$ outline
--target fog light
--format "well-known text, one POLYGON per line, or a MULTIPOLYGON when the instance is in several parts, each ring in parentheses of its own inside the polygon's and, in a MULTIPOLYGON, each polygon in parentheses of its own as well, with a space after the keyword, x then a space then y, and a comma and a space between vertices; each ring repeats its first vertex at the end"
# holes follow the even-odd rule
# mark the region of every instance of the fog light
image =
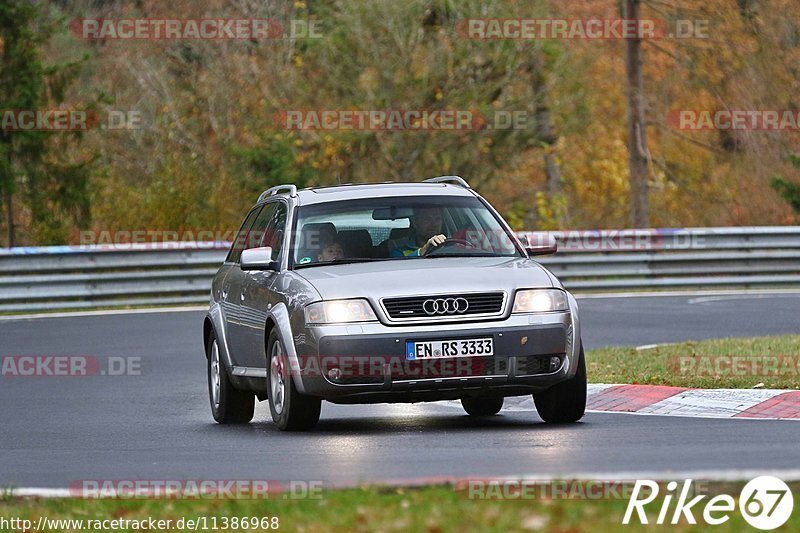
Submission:
POLYGON ((342 378, 342 373, 341 369, 337 367, 332 367, 334 368, 329 369, 327 373, 328 378, 332 381, 338 381, 342 378))
POLYGON ((554 372, 558 370, 561 366, 562 362, 561 358, 557 356, 554 356, 550 358, 550 372, 554 372))

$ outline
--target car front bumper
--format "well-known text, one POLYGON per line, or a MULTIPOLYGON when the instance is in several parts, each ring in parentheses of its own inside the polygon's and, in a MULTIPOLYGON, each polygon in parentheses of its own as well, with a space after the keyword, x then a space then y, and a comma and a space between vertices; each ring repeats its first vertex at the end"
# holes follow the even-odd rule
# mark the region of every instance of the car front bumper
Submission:
POLYGON ((545 389, 574 375, 577 368, 578 342, 571 311, 551 313, 511 315, 503 319, 479 322, 394 326, 389 326, 376 322, 346 325, 329 325, 308 327, 294 338, 297 356, 292 366, 302 382, 302 392, 339 403, 400 402, 430 401, 488 394, 511 396, 528 394, 545 389), (494 356, 443 358, 432 360, 408 361, 406 355, 406 341, 472 339, 493 338, 494 356))

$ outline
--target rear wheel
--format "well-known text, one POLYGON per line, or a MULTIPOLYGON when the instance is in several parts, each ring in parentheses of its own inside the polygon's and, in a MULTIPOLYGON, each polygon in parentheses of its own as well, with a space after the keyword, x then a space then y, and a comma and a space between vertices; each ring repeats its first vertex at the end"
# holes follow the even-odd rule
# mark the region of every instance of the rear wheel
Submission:
POLYGON ((274 423, 282 430, 301 430, 313 428, 319 420, 321 408, 321 399, 300 394, 296 389, 291 375, 288 357, 277 332, 273 330, 270 334, 268 344, 268 359, 269 405, 274 423))
POLYGON ((470 416, 477 417, 496 415, 502 408, 504 401, 504 397, 477 397, 475 398, 462 398, 461 402, 464 409, 470 416))
POLYGON ((254 414, 255 400, 254 394, 250 392, 237 390, 230 381, 221 357, 217 339, 212 331, 207 344, 207 361, 209 397, 213 418, 220 424, 240 424, 249 423, 252 419, 254 414))
POLYGON ((587 380, 583 347, 581 347, 576 375, 570 379, 557 384, 544 391, 533 395, 534 402, 539 415, 546 423, 568 423, 575 422, 582 418, 585 412, 587 393, 587 380))

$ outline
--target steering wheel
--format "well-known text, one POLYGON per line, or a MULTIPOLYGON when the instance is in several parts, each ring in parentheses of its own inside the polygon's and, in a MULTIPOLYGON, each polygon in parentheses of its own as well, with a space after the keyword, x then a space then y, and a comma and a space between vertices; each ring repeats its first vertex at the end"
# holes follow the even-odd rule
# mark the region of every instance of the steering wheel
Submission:
POLYGON ((447 238, 447 240, 441 245, 439 246, 451 245, 455 245, 472 246, 471 242, 465 239, 459 238, 447 238))
POLYGON ((446 241, 437 247, 430 250, 425 256, 430 256, 436 253, 446 247, 453 246, 462 246, 466 248, 477 248, 475 244, 465 239, 457 238, 448 238, 446 241))

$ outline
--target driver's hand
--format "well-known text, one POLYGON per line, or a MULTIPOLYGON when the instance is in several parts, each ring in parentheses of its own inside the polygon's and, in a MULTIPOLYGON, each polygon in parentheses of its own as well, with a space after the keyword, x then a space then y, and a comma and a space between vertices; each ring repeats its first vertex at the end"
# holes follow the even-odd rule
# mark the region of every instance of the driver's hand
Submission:
POLYGON ((420 254, 421 256, 425 255, 430 252, 433 248, 437 247, 444 243, 447 239, 446 235, 440 234, 432 237, 420 248, 420 254))

